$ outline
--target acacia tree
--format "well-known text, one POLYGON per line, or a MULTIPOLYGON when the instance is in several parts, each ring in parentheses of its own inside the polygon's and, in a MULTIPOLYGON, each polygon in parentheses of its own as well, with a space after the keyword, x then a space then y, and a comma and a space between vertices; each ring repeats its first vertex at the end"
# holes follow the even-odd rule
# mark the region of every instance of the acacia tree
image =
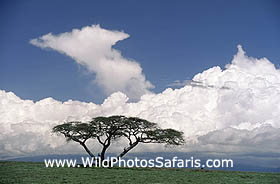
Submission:
POLYGON ((123 137, 128 140, 128 146, 124 148, 122 152, 118 155, 118 159, 122 157, 140 143, 161 143, 169 145, 179 145, 184 144, 183 133, 172 129, 162 129, 158 127, 156 123, 153 123, 146 120, 135 117, 115 116, 108 117, 97 117, 86 123, 78 122, 68 122, 58 125, 53 128, 53 132, 64 135, 67 141, 74 141, 79 143, 86 151, 92 158, 96 156, 90 151, 86 145, 86 141, 89 139, 95 139, 102 145, 102 149, 99 155, 102 162, 105 158, 105 154, 112 142, 117 139, 123 137))

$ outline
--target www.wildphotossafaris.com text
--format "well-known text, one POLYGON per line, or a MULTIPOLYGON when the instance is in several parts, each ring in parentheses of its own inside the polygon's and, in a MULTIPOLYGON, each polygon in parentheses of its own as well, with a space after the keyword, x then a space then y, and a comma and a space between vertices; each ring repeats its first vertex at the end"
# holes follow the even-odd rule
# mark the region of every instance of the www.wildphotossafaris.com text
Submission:
POLYGON ((77 159, 44 159, 45 167, 130 167, 128 168, 134 167, 138 167, 145 168, 149 167, 164 168, 234 168, 233 159, 208 159, 204 162, 200 159, 195 159, 194 157, 190 157, 190 159, 181 159, 177 157, 173 157, 172 159, 166 159, 162 157, 157 157, 154 159, 139 159, 137 156, 133 159, 125 159, 114 157, 107 158, 103 160, 99 157, 95 158, 91 157, 81 157, 82 164, 78 164, 77 159))

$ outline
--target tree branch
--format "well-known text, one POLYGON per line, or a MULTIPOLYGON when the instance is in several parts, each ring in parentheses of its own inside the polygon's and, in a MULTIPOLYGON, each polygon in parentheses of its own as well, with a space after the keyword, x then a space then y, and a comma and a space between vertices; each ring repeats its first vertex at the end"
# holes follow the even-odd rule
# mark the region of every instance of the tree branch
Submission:
POLYGON ((137 145, 139 142, 139 140, 136 140, 136 141, 126 148, 124 148, 123 152, 118 155, 117 158, 120 159, 122 157, 128 152, 136 146, 137 146, 137 145))
POLYGON ((87 147, 85 143, 81 142, 80 143, 85 150, 90 156, 95 158, 95 156, 87 147))

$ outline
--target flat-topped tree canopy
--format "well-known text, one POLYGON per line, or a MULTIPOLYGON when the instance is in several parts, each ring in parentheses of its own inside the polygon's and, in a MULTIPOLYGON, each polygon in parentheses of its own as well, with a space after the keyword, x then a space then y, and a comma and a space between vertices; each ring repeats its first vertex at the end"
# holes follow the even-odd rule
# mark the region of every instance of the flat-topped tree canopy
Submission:
POLYGON ((72 122, 67 122, 60 125, 55 126, 52 130, 54 133, 63 134, 65 137, 67 142, 68 141, 72 141, 85 143, 88 139, 93 138, 94 138, 97 136, 96 131, 96 127, 92 126, 89 126, 91 125, 87 123, 83 123, 79 121, 70 121, 72 122))
POLYGON ((144 143, 165 143, 171 145, 180 145, 184 143, 184 141, 183 136, 182 138, 183 133, 170 128, 168 129, 162 129, 157 126, 157 124, 143 119, 135 117, 130 117, 125 119, 125 128, 123 132, 124 136, 129 139, 134 138, 134 139, 144 143))
POLYGON ((183 132, 180 132, 170 128, 168 129, 161 129, 157 128, 156 130, 146 132, 146 137, 144 137, 142 138, 143 142, 148 143, 164 143, 168 145, 181 145, 185 143, 185 142, 182 135, 183 135, 183 132))
POLYGON ((140 143, 157 143, 169 145, 180 145, 184 144, 183 132, 178 131, 170 128, 168 129, 163 129, 159 127, 156 123, 151 122, 147 120, 136 117, 131 117, 121 116, 115 115, 117 116, 103 117, 96 117, 89 121, 84 123, 78 121, 68 122, 58 125, 53 128, 53 132, 55 132, 64 135, 67 141, 72 141, 79 142, 90 155, 90 156, 95 157, 90 151, 87 147, 85 143, 88 139, 95 139, 102 145, 102 149, 99 155, 101 158, 101 160, 104 160, 106 152, 113 141, 119 138, 124 138, 128 140, 128 146, 124 148, 122 152, 118 156, 118 158, 122 157, 140 143))
POLYGON ((89 123, 91 126, 95 127, 96 131, 96 135, 97 134, 99 138, 103 136, 108 137, 110 136, 111 139, 116 139, 122 136, 125 126, 124 127, 126 117, 124 116, 112 116, 108 117, 96 117, 92 119, 89 123))

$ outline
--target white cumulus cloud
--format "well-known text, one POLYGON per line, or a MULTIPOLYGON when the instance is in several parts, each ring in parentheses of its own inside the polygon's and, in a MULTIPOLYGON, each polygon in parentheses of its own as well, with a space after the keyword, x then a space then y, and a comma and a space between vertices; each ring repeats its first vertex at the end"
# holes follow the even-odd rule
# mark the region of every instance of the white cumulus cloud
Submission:
MULTIPOLYGON (((197 85, 189 85, 176 89, 169 88, 158 94, 147 94, 142 96, 139 102, 128 103, 128 96, 121 92, 112 93, 101 105, 70 100, 62 103, 51 98, 44 99, 36 102, 21 99, 11 92, 0 91, 0 155, 19 155, 55 153, 70 153, 84 151, 76 144, 67 144, 63 137, 51 134, 51 128, 60 123, 70 120, 80 120, 85 121, 91 117, 100 116, 118 115, 137 116, 157 123, 163 128, 173 128, 184 132, 187 144, 181 148, 173 148, 173 151, 209 151, 217 153, 280 153, 280 82, 280 71, 266 58, 258 59, 246 56, 241 46, 238 46, 238 52, 224 70, 219 67, 213 67, 194 76, 192 80, 197 85)), ((153 146, 138 147, 135 151, 159 151, 165 149, 160 146, 153 146)), ((75 30, 71 33, 67 33, 66 37, 81 31, 75 30)), ((121 147, 119 142, 115 149, 121 147)), ((44 40, 43 45, 48 43, 44 40)), ((57 37, 64 37, 63 34, 57 37)))
POLYGON ((86 67, 91 72, 95 73, 96 77, 95 81, 105 92, 108 96, 114 92, 120 91, 126 94, 132 99, 139 99, 142 95, 150 92, 149 89, 153 88, 152 82, 147 81, 142 71, 140 64, 136 62, 123 57, 120 52, 112 47, 119 41, 124 40, 130 36, 124 32, 107 30, 102 28, 98 25, 94 25, 85 27, 81 29, 74 29, 70 32, 63 33, 56 35, 49 33, 38 38, 30 40, 30 43, 41 48, 50 48, 71 57, 79 64, 86 67))

